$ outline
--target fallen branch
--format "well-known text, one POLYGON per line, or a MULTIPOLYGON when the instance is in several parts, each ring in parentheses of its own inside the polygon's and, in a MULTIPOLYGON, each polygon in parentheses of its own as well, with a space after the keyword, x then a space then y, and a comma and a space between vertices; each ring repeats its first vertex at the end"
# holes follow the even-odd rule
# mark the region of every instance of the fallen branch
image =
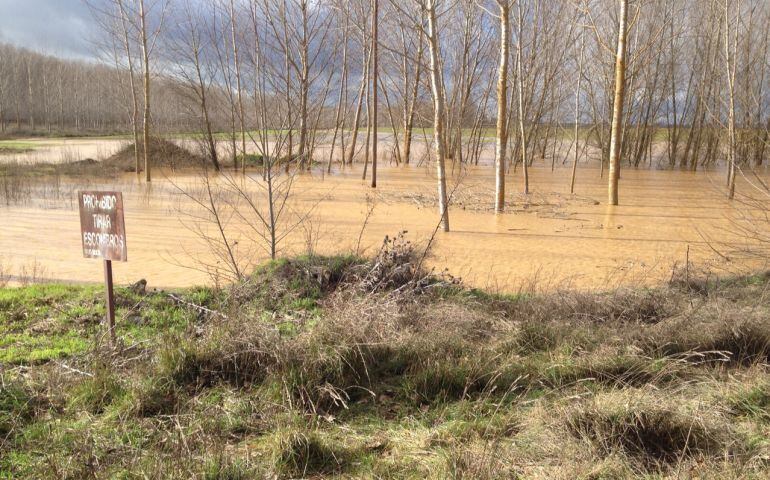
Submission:
POLYGON ((185 300, 173 294, 169 293, 167 295, 172 299, 177 302, 197 310, 204 313, 220 317, 224 319, 228 318, 225 314, 191 302, 185 300))
POLYGON ((55 362, 57 365, 71 372, 79 374, 85 376, 90 377, 94 377, 94 374, 73 368, 62 362, 55 362))

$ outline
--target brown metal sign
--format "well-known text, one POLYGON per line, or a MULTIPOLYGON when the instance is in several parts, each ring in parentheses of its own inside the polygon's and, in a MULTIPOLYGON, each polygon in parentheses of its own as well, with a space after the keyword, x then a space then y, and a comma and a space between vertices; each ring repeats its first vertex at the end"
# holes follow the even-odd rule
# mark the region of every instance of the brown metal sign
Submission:
POLYGON ((95 191, 78 191, 81 231, 81 236, 84 258, 102 258, 106 260, 127 261, 127 251, 122 196, 121 192, 95 191))

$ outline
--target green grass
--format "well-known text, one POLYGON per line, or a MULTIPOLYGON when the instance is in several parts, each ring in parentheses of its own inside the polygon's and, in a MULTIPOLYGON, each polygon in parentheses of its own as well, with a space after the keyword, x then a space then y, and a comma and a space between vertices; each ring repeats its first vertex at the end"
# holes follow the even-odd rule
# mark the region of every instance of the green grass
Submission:
POLYGON ((25 334, 5 334, 0 340, 0 362, 11 364, 30 364, 48 361, 85 353, 88 348, 88 344, 79 334, 67 332, 67 334, 51 336, 47 339, 40 336, 25 334))
POLYGON ((34 150, 38 145, 33 142, 27 142, 4 140, 0 140, 0 152, 6 152, 13 153, 14 151, 23 152, 34 150))
POLYGON ((748 388, 735 394, 731 399, 732 410, 738 415, 746 416, 753 419, 766 423, 770 423, 770 383, 766 383, 760 385, 748 388))
POLYGON ((0 478, 432 478, 667 478, 681 472, 705 478, 763 478, 770 449, 768 411, 770 376, 758 344, 751 343, 754 362, 712 362, 702 347, 745 351, 746 341, 725 342, 719 324, 752 325, 760 336, 770 331, 767 303, 760 294, 769 284, 764 275, 705 284, 701 291, 679 283, 651 290, 587 294, 562 292, 557 295, 495 295, 454 285, 392 283, 382 291, 370 287, 374 264, 388 265, 379 280, 395 274, 387 258, 404 258, 392 252, 374 262, 350 256, 297 258, 268 262, 239 284, 224 289, 192 288, 174 294, 219 313, 208 315, 159 293, 118 289, 118 333, 123 348, 112 352, 104 346, 102 292, 99 287, 50 285, 0 289, 0 478), (658 347, 675 342, 675 355, 658 347))
MULTIPOLYGON (((0 362, 15 365, 32 364, 81 355, 93 347, 102 329, 102 320, 105 314, 103 291, 100 287, 88 286, 79 287, 56 284, 39 284, 21 288, 0 288, 0 362)), ((162 331, 170 333, 180 332, 196 318, 196 313, 181 307, 167 295, 157 294, 142 296, 133 293, 128 289, 118 288, 116 292, 117 304, 117 332, 127 344, 157 341, 157 332, 162 331)), ((196 304, 209 304, 216 301, 216 294, 209 289, 201 288, 188 290, 184 295, 196 304)))

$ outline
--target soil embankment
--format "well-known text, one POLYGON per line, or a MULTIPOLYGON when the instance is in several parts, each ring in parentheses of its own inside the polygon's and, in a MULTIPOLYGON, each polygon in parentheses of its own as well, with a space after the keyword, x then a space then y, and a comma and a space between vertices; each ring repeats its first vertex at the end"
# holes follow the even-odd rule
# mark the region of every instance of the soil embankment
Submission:
POLYGON ((144 284, 118 289, 118 350, 103 345, 101 292, 95 287, 39 286, 0 290, 1 351, 0 356, 0 472, 14 478, 76 478, 144 475, 156 478, 637 478, 641 476, 675 476, 680 472, 703 478, 763 478, 770 449, 770 373, 770 304, 766 297, 770 276, 694 280, 676 276, 669 285, 651 290, 619 290, 600 294, 496 295, 464 288, 450 275, 434 276, 415 268, 419 258, 408 244, 396 238, 370 262, 353 257, 299 258, 266 264, 242 282, 221 290, 197 288, 175 292, 145 291, 144 284))

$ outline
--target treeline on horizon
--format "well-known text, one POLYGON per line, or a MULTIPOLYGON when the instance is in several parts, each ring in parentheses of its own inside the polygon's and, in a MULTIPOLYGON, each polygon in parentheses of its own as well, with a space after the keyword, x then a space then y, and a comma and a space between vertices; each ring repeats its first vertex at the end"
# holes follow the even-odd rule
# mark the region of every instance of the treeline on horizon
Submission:
MULTIPOLYGON (((613 0, 279 0, 109 0, 90 2, 98 35, 94 50, 99 63, 62 59, 8 45, 0 45, 0 131, 7 133, 141 133, 146 98, 150 100, 147 132, 198 132, 213 143, 215 132, 231 132, 233 144, 247 141, 242 131, 286 129, 297 132, 284 148, 311 154, 317 132, 368 129, 375 124, 395 133, 397 158, 408 161, 413 127, 433 127, 434 106, 429 39, 438 40, 447 156, 476 164, 481 150, 471 146, 492 135, 496 124, 501 37, 500 7, 505 2, 510 12, 507 125, 511 162, 520 161, 522 144, 529 160, 567 155, 557 145, 578 135, 609 158, 620 2, 613 0), (436 12, 436 36, 429 36, 427 11, 436 12), (378 26, 377 42, 372 41, 374 25, 378 26), (378 61, 374 74, 373 45, 378 61), (375 96, 372 78, 378 78, 375 96), (379 8, 375 23, 372 9, 379 8)), ((623 162, 637 166, 656 159, 663 164, 693 168, 724 161, 730 111, 735 115, 735 160, 740 165, 761 165, 766 159, 770 127, 769 46, 770 3, 762 0, 636 0, 629 3, 622 142, 623 162), (666 146, 653 154, 653 142, 666 146)))

